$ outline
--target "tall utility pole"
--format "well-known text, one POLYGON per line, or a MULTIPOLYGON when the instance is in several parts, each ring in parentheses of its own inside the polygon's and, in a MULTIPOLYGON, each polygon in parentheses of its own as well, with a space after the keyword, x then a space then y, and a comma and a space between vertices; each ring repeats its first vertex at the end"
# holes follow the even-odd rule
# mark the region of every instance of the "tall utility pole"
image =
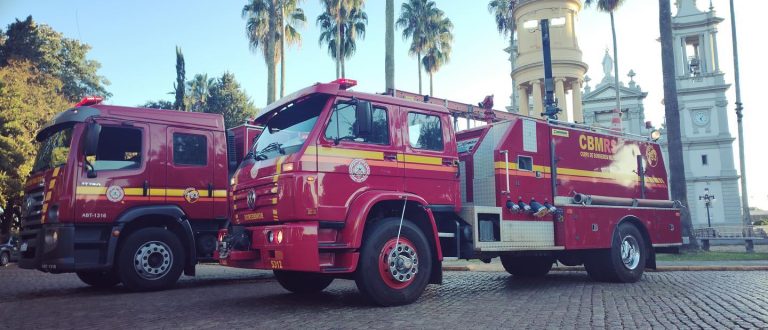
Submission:
POLYGON ((740 81, 738 55, 737 39, 735 18, 734 5, 733 0, 730 0, 730 10, 732 33, 733 49, 735 89, 736 96, 735 107, 737 119, 740 167, 741 181, 741 194, 743 211, 742 212, 744 225, 751 225, 751 219, 748 198, 746 172, 745 159, 743 125, 742 120, 743 116, 742 112, 743 110, 740 91, 740 81))

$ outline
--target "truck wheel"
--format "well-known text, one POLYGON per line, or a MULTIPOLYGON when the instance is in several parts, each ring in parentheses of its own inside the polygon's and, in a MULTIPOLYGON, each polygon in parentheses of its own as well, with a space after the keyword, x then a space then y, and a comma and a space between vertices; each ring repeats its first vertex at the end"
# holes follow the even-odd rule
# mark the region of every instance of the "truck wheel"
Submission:
POLYGON ((10 256, 8 252, 2 252, 4 253, 0 253, 0 266, 2 266, 3 267, 8 265, 10 261, 10 256))
POLYGON ((81 271, 76 273, 79 279, 86 284, 96 288, 109 288, 114 286, 120 283, 120 278, 114 270, 109 270, 107 271, 81 271))
POLYGON ((355 276, 356 285, 362 294, 377 305, 388 306, 408 304, 418 299, 428 284, 432 267, 432 254, 427 239, 420 229, 410 221, 404 219, 398 245, 396 246, 400 218, 386 218, 372 224, 366 231, 360 252, 360 257, 355 276))
POLYGON ((520 256, 501 256, 500 258, 503 266, 506 271, 516 277, 541 277, 546 275, 551 269, 554 262, 554 258, 548 257, 520 256))
POLYGON ((176 283, 182 272, 185 259, 185 254, 181 243, 177 237, 169 231, 161 228, 143 228, 129 235, 118 253, 118 271, 121 280, 126 287, 133 291, 147 291, 167 289, 176 283))
POLYGON ((641 277, 644 270, 647 257, 647 252, 644 239, 639 230, 634 225, 627 223, 621 223, 614 234, 612 241, 611 248, 606 250, 597 251, 585 261, 585 268, 590 276, 594 279, 600 281, 612 282, 633 283, 638 281, 641 277))
POLYGON ((302 272, 274 270, 273 272, 280 285, 285 289, 294 293, 314 293, 322 291, 330 285, 334 278, 319 274, 302 272))

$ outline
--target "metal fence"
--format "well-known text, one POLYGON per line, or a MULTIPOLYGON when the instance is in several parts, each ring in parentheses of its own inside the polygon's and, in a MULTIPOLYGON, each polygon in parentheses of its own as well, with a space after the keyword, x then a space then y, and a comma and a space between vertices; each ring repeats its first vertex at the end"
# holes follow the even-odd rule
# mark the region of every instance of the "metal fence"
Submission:
POLYGON ((764 239, 768 237, 765 226, 715 226, 711 227, 694 228, 694 237, 701 239, 764 239))

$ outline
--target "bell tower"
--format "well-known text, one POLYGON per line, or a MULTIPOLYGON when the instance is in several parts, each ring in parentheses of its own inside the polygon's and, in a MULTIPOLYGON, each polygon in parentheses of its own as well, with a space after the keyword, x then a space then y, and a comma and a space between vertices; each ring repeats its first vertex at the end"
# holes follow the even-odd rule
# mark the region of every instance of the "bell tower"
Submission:
POLYGON ((710 207, 712 225, 732 224, 737 225, 742 223, 738 183, 738 175, 735 169, 733 147, 734 140, 729 131, 726 92, 729 88, 719 64, 717 37, 717 25, 725 20, 717 16, 710 2, 708 10, 703 11, 698 8, 696 0, 676 0, 677 13, 672 19, 673 38, 681 129, 688 197, 694 227, 707 227, 707 214, 704 202, 699 200, 699 196, 704 194, 705 188, 715 195, 717 202, 710 207))

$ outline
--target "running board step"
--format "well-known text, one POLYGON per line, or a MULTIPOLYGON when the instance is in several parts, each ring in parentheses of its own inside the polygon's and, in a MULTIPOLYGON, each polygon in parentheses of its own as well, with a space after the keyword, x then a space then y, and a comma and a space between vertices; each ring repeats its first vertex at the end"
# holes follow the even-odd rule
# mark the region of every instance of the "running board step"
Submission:
POLYGON ((322 273, 348 273, 351 271, 350 268, 346 267, 322 267, 321 270, 322 273))
POLYGON ((453 238, 455 237, 455 233, 439 232, 438 235, 441 238, 453 238))
POLYGON ((334 250, 345 249, 349 249, 351 248, 349 243, 319 243, 318 247, 322 250, 334 250))

